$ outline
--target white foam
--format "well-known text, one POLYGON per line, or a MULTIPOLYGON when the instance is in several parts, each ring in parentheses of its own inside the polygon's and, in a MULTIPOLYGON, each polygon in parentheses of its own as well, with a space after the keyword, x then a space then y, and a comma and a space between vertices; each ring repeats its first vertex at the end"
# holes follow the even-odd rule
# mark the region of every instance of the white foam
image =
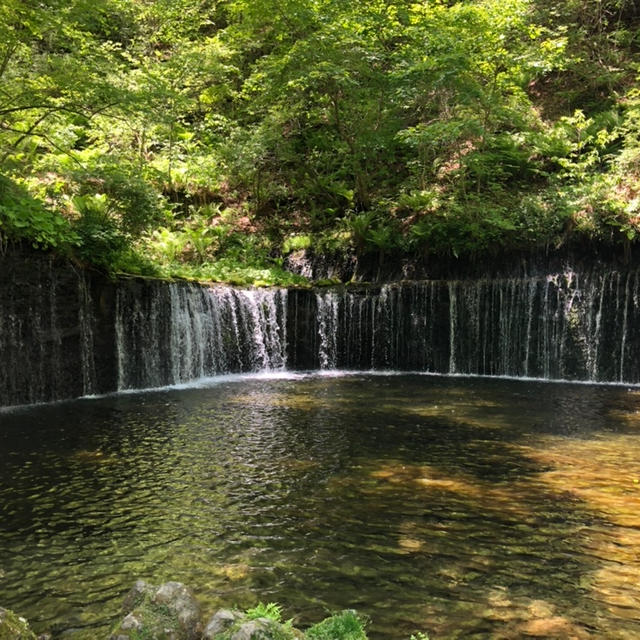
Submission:
POLYGON ((0 408, 0 414, 23 410, 43 406, 52 406, 82 400, 93 400, 111 397, 185 390, 213 388, 225 384, 234 384, 253 381, 277 381, 325 378, 372 377, 388 377, 411 376, 447 379, 476 380, 501 380, 526 383, 537 383, 626 388, 630 391, 640 389, 640 383, 588 381, 565 379, 553 379, 499 375, 483 375, 459 373, 450 374, 446 373, 404 370, 353 370, 332 369, 328 370, 293 371, 285 370, 230 374, 208 376, 175 384, 148 388, 122 390, 100 395, 88 395, 77 398, 30 404, 14 405, 0 408))

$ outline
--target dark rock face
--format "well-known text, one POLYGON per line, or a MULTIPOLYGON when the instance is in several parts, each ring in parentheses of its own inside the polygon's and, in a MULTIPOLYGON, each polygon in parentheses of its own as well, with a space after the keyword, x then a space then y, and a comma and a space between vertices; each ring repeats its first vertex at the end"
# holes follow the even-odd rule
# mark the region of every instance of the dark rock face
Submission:
POLYGON ((342 285, 310 289, 254 289, 124 277, 114 282, 53 255, 16 245, 0 256, 0 407, 43 402, 122 390, 165 386, 219 374, 257 371, 327 369, 394 369, 450 374, 497 375, 606 382, 640 383, 640 259, 626 263, 618 255, 603 255, 589 261, 577 254, 513 257, 485 264, 455 263, 403 265, 401 277, 412 271, 429 279, 396 282, 342 285))
POLYGON ((98 273, 85 270, 60 257, 21 246, 14 246, 0 256, 0 407, 39 403, 124 390, 164 386, 218 374, 280 369, 286 368, 287 338, 286 334, 287 294, 286 289, 241 289, 139 278, 122 278, 113 282, 98 273))
POLYGON ((392 252, 384 254, 370 253, 358 256, 352 253, 340 252, 329 254, 319 254, 309 250, 300 250, 286 257, 284 263, 287 270, 315 281, 333 281, 357 283, 384 283, 411 280, 459 280, 481 278, 522 278, 562 272, 570 265, 579 269, 599 264, 622 271, 640 261, 640 246, 625 248, 621 246, 591 243, 587 244, 573 244, 557 249, 550 247, 533 247, 529 249, 504 251, 497 248, 495 252, 478 257, 472 255, 459 258, 453 255, 437 255, 397 253, 392 252))
POLYGON ((296 367, 330 369, 428 371, 433 373, 521 377, 606 382, 639 383, 640 377, 640 268, 599 265, 527 277, 438 280, 335 287, 289 293, 292 315, 289 359, 296 367))
POLYGON ((103 277, 86 272, 67 261, 51 254, 16 245, 0 256, 0 406, 42 402, 110 391, 115 387, 115 354, 113 348, 113 285, 103 277))

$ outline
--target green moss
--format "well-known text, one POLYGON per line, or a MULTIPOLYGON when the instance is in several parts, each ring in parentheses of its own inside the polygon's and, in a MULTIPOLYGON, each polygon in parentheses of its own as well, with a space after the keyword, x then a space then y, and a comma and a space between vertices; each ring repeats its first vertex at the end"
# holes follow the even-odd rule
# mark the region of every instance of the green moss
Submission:
POLYGON ((283 254, 285 255, 294 251, 301 250, 309 249, 312 245, 312 240, 311 235, 307 234, 303 234, 301 235, 291 236, 285 239, 283 246, 283 254))
POLYGON ((152 602, 149 593, 143 593, 136 598, 135 605, 131 612, 142 624, 141 629, 132 629, 125 632, 120 631, 122 621, 118 621, 118 623, 112 630, 111 635, 117 635, 120 633, 126 635, 132 640, 151 640, 168 637, 173 633, 180 633, 180 626, 175 616, 166 605, 152 602))
POLYGON ((179 631, 180 627, 176 618, 171 612, 167 606, 153 603, 147 601, 142 609, 142 620, 144 627, 140 632, 148 630, 158 632, 179 631))
POLYGON ((338 285, 343 283, 337 278, 328 278, 326 279, 321 279, 314 282, 314 285, 318 287, 325 287, 338 285))

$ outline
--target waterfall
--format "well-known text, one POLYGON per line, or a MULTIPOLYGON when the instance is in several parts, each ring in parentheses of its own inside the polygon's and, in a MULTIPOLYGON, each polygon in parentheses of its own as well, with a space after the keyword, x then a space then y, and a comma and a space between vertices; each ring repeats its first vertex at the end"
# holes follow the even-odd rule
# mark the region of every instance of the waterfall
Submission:
POLYGON ((640 295, 639 273, 602 270, 578 274, 569 269, 564 272, 528 278, 427 281, 323 290, 315 293, 315 322, 305 327, 306 334, 297 336, 294 341, 309 340, 309 332, 316 332, 317 362, 320 368, 413 370, 447 374, 466 374, 636 383, 640 381, 640 295))
POLYGON ((82 385, 83 395, 90 395, 94 393, 96 389, 96 376, 94 337, 94 316, 93 312, 94 306, 89 286, 84 273, 80 273, 78 279, 78 317, 80 333, 80 356, 82 379, 82 385))
POLYGON ((318 315, 319 350, 318 354, 320 367, 322 369, 335 369, 337 365, 338 304, 339 300, 337 292, 333 291, 316 292, 316 300, 318 315))
POLYGON ((228 287, 206 287, 195 284, 149 282, 117 289, 116 297, 115 328, 118 369, 118 390, 170 385, 224 373, 273 370, 283 370, 287 364, 287 333, 286 328, 287 290, 236 289, 228 287))
POLYGON ((35 260, 10 262, 0 275, 0 406, 34 403, 119 390, 161 387, 225 373, 294 370, 393 370, 640 384, 640 271, 600 265, 516 278, 434 280, 307 289, 258 289, 132 278, 111 282, 46 255, 35 260))
POLYGON ((456 373, 457 369, 456 364, 456 341, 458 334, 456 330, 457 326, 457 288, 455 287, 455 283, 449 283, 448 287, 449 297, 449 362, 448 373, 456 373))

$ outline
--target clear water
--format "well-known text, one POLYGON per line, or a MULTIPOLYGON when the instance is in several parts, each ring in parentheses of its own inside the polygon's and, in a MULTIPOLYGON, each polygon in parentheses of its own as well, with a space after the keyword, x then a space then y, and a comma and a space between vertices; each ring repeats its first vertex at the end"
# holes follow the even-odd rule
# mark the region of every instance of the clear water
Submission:
POLYGON ((123 595, 139 576, 154 582, 173 579, 193 585, 207 613, 222 605, 251 606, 259 600, 280 602, 302 627, 324 617, 328 611, 352 606, 371 617, 370 638, 399 640, 421 630, 436 638, 640 638, 640 389, 412 375, 357 375, 226 379, 210 387, 113 396, 0 413, 0 603, 31 619, 35 628, 78 640, 103 637, 118 612, 123 595))

